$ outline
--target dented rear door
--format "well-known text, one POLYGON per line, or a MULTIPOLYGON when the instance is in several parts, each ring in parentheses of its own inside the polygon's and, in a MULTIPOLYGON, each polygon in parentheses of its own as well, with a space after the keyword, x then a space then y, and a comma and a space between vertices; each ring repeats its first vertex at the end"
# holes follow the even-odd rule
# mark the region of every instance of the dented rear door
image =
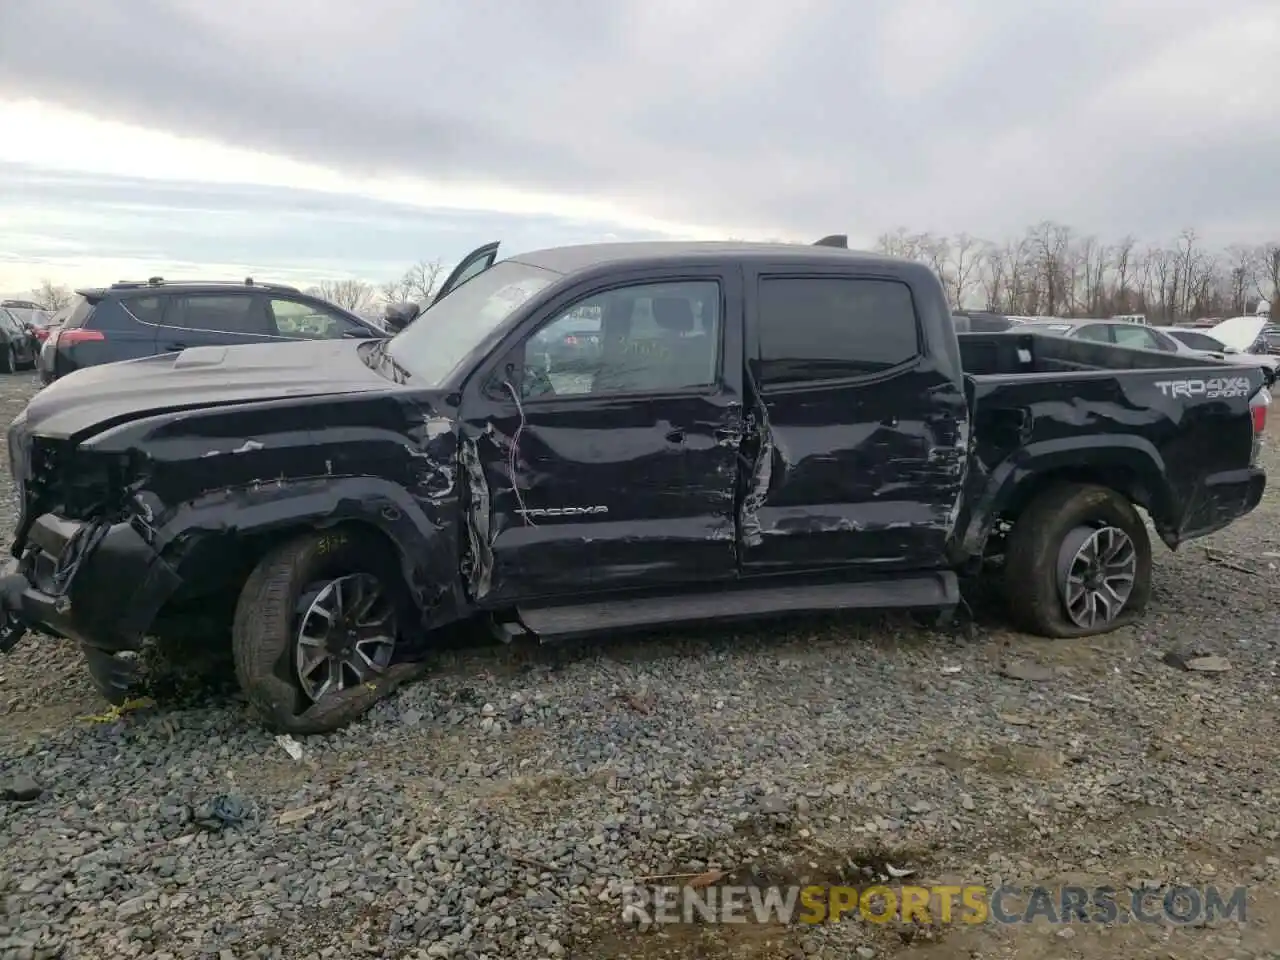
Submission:
POLYGON ((754 399, 748 449, 753 466, 739 521, 743 573, 857 566, 869 572, 942 567, 960 504, 967 462, 969 416, 958 366, 942 341, 954 335, 941 293, 904 275, 850 275, 847 268, 824 265, 802 271, 793 264, 761 265, 747 274, 747 346, 754 399))

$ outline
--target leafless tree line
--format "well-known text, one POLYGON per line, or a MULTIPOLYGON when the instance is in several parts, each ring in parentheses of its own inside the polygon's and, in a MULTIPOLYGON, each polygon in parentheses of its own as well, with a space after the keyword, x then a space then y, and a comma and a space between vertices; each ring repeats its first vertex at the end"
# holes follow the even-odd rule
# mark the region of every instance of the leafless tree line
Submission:
POLYGON ((377 305, 404 302, 414 302, 425 305, 432 297, 442 281, 443 265, 439 259, 430 261, 422 260, 412 265, 397 279, 376 285, 357 279, 326 281, 306 291, 357 313, 369 311, 377 305))
POLYGON ((951 237, 900 230, 882 235, 875 244, 879 252, 927 262, 941 279, 953 308, 983 309, 1013 315, 1074 316, 1100 317, 1144 313, 1152 322, 1234 316, 1249 312, 1259 299, 1280 302, 1280 242, 1214 249, 1202 244, 1193 228, 1184 230, 1171 244, 1144 244, 1132 235, 1110 243, 1090 235, 1079 235, 1068 226, 1047 221, 1029 228, 1022 237, 1002 242, 987 241, 964 233, 951 237))
MULTIPOLYGON (((1171 243, 1144 244, 1131 235, 1110 243, 1047 220, 1029 228, 1022 237, 997 243, 964 233, 951 237, 901 228, 877 238, 877 251, 925 262, 937 273, 954 308, 984 309, 1012 315, 1081 316, 1147 315, 1152 322, 1240 315, 1247 312, 1261 298, 1280 308, 1280 241, 1215 249, 1202 243, 1194 229, 1186 229, 1171 243)), ((380 304, 408 301, 428 303, 442 281, 443 265, 439 259, 417 261, 398 279, 376 285, 357 279, 325 281, 307 291, 355 312, 369 311, 380 304)), ((30 298, 53 311, 71 302, 71 291, 45 280, 30 298)))

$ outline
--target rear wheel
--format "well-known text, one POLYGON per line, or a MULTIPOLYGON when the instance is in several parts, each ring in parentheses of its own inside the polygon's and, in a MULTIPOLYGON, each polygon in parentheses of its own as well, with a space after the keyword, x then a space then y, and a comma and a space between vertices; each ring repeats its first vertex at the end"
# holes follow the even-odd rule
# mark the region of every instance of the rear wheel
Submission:
POLYGON ((14 373, 17 369, 17 353, 13 343, 8 343, 2 353, 0 353, 0 373, 14 373))
POLYGON ((271 551, 252 573, 239 596, 233 629, 233 650, 237 679, 249 702, 269 727, 284 732, 303 734, 330 732, 356 719, 413 671, 395 661, 401 628, 411 611, 396 560, 382 541, 361 531, 340 530, 323 533, 308 533, 271 551))
POLYGON ((1096 485, 1063 484, 1042 492, 1018 518, 1010 533, 1005 558, 1005 584, 1007 601, 1015 623, 1027 631, 1053 638, 1081 637, 1109 632, 1132 622, 1143 614, 1150 595, 1152 550, 1146 526, 1133 504, 1116 491, 1096 485))

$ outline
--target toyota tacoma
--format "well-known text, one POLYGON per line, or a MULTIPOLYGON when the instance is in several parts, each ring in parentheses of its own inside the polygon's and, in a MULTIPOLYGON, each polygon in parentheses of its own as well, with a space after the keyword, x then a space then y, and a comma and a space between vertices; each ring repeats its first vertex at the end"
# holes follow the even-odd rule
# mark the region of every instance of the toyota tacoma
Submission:
POLYGON ((1063 639, 1107 632, 1142 616, 1153 578, 1150 527, 1171 548, 1224 527, 1259 504, 1266 479, 1257 459, 1270 399, 1264 372, 1256 367, 1014 331, 957 335, 942 286, 926 265, 853 252, 837 237, 811 245, 674 242, 564 246, 497 260, 495 244, 462 263, 433 303, 391 339, 202 347, 77 371, 38 393, 9 429, 9 455, 22 509, 0 591, 0 646, 11 647, 31 630, 77 641, 99 690, 116 703, 130 694, 143 641, 181 635, 190 616, 220 612, 240 687, 269 727, 299 734, 342 727, 418 670, 445 629, 475 621, 503 638, 551 639, 637 628, 838 609, 954 610, 963 576, 999 576, 1012 621, 1029 632, 1063 639), (591 349, 576 349, 581 330, 593 330, 591 349))

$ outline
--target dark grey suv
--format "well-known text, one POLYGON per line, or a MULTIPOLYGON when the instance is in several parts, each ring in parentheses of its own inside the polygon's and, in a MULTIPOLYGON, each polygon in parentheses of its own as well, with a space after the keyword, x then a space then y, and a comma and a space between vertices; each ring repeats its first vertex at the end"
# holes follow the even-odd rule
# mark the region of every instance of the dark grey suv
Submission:
POLYGON ((386 337, 384 330, 333 303, 302 293, 294 287, 264 283, 171 282, 156 277, 144 282, 120 282, 104 288, 78 290, 76 300, 59 315, 66 319, 46 337, 39 358, 40 377, 45 384, 84 367, 181 351, 193 347, 301 340, 386 337))

